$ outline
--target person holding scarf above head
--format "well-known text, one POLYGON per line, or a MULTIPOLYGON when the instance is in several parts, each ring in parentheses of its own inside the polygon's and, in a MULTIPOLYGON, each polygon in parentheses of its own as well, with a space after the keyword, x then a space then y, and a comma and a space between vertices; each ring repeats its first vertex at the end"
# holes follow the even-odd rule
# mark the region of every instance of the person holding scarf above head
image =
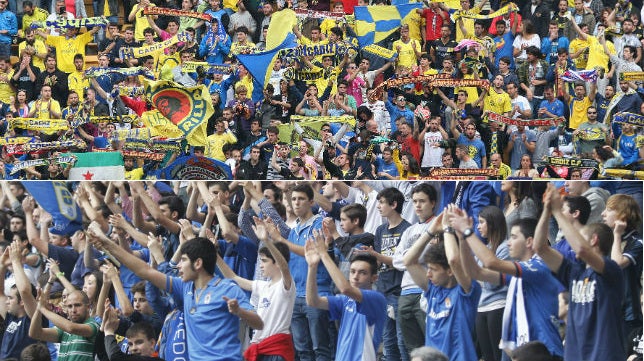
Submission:
POLYGON ((213 18, 211 25, 202 39, 199 46, 199 57, 203 58, 210 64, 222 64, 225 57, 230 51, 231 43, 230 37, 226 34, 224 29, 220 25, 219 21, 215 18, 213 18))

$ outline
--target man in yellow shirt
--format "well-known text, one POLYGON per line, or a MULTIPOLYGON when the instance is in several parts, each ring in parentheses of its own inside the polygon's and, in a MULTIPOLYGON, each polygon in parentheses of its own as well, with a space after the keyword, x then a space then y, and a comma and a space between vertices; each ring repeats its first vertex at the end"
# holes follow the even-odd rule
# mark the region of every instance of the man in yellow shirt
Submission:
POLYGON ((205 156, 211 158, 223 161, 227 160, 223 151, 223 146, 226 144, 233 144, 237 142, 237 139, 230 129, 228 129, 228 122, 224 121, 224 119, 220 117, 215 120, 215 133, 207 137, 207 142, 205 152, 205 156))
POLYGON ((44 43, 41 39, 36 37, 34 29, 28 28, 25 31, 25 41, 22 41, 19 45, 18 54, 20 54, 26 49, 32 56, 33 65, 40 69, 41 71, 45 69, 44 60, 48 52, 47 48, 44 43))
POLYGON ((68 87, 70 91, 73 90, 77 93, 81 102, 83 101, 83 97, 84 89, 89 88, 90 84, 89 79, 84 77, 84 72, 85 64, 83 56, 80 54, 75 54, 73 62, 74 60, 75 71, 69 74, 68 79, 68 87))
POLYGON ((40 99, 36 100, 32 106, 29 113, 29 118, 50 119, 60 119, 62 115, 60 106, 59 102, 51 98, 52 92, 52 88, 48 85, 43 85, 41 89, 41 95, 40 99))
POLYGON ((576 83, 574 89, 575 93, 575 97, 571 97, 569 93, 569 87, 564 87, 564 100, 569 107, 570 111, 569 123, 568 128, 577 129, 579 125, 587 120, 587 109, 593 104, 596 94, 597 87, 595 82, 590 83, 590 93, 587 97, 585 83, 576 83))
POLYGON ((75 69, 73 59, 76 54, 80 54, 85 56, 85 46, 92 40, 92 36, 98 31, 100 27, 96 26, 89 31, 78 36, 78 29, 74 28, 67 28, 64 36, 52 36, 42 31, 41 29, 37 30, 37 34, 46 38, 45 44, 50 46, 55 49, 57 63, 60 70, 66 73, 72 73, 75 69))
POLYGON ((144 30, 150 26, 147 19, 143 14, 144 7, 153 7, 157 6, 153 4, 148 0, 140 0, 132 9, 128 17, 129 23, 134 23, 135 31, 134 37, 136 41, 145 41, 144 30))
POLYGON ((247 54, 251 53, 255 51, 255 44, 248 40, 248 29, 244 26, 239 26, 236 31, 237 41, 233 42, 230 48, 230 54, 236 55, 241 54, 247 54))
POLYGON ((421 44, 416 40, 410 38, 408 25, 402 25, 400 29, 400 40, 395 41, 393 44, 393 50, 397 52, 398 56, 397 61, 397 67, 404 67, 410 69, 415 66, 416 66, 420 57, 422 49, 421 44))
POLYGON ((496 75, 493 81, 492 86, 487 93, 484 99, 484 112, 492 112, 506 116, 509 116, 512 108, 511 100, 508 93, 503 90, 504 82, 502 75, 496 75))
POLYGON ((0 57, 0 101, 6 104, 10 104, 10 98, 15 96, 15 90, 10 80, 14 72, 11 66, 9 58, 0 57))
POLYGON ((46 10, 39 8, 34 5, 32 1, 27 0, 23 2, 23 8, 24 14, 22 20, 22 26, 21 30, 24 32, 30 29, 31 24, 35 21, 41 22, 46 20, 49 14, 46 10))
POLYGON ((570 21, 572 22, 574 28, 580 28, 579 32, 580 36, 570 42, 570 58, 572 59, 575 66, 578 70, 586 69, 588 61, 590 44, 587 38, 589 29, 587 24, 581 24, 581 29, 574 21, 570 21), (585 36, 581 36, 582 33, 585 36))

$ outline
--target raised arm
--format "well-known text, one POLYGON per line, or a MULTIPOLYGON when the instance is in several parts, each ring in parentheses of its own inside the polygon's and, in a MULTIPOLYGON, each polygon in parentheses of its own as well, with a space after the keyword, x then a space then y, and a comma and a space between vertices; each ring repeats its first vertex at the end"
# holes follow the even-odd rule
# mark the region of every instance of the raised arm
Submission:
POLYGON ((254 217, 254 221, 257 226, 253 226, 253 229, 258 238, 260 239, 269 250, 279 268, 282 275, 283 284, 285 289, 290 290, 292 283, 292 275, 291 275, 288 263, 284 257, 281 253, 275 246, 273 241, 268 235, 264 221, 259 219, 258 217, 254 217))
POLYGON ((536 227, 533 242, 533 247, 535 251, 543 260, 552 272, 557 272, 559 269, 563 261, 563 256, 558 252, 549 246, 548 242, 549 226, 551 214, 551 203, 544 196, 544 205, 542 213, 536 227))
POLYGON ((419 263, 419 258, 426 247, 435 236, 435 235, 439 230, 442 219, 444 215, 442 214, 432 220, 427 231, 421 235, 403 257, 403 260, 407 270, 414 281, 418 286, 424 290, 428 289, 427 271, 424 266, 419 263))
MULTIPOLYGON (((567 241, 578 257, 597 272, 601 274, 604 270, 605 264, 604 258, 592 249, 591 245, 579 232, 563 214, 561 209, 562 201, 559 193, 553 185, 549 183, 546 195, 544 196, 548 197, 550 204, 550 208, 555 218, 567 241)), ((595 235, 591 235, 591 237, 598 237, 595 235)))
POLYGON ((36 226, 34 222, 32 213, 35 207, 35 201, 32 196, 27 196, 23 201, 22 205, 25 213, 25 219, 27 235, 30 243, 33 246, 37 249, 39 253, 46 257, 48 256, 48 242, 40 237, 40 233, 36 226))
POLYGON ((113 242, 102 232, 97 223, 91 223, 88 229, 91 241, 96 248, 106 250, 125 266, 134 271, 136 275, 149 281, 161 290, 166 290, 166 275, 150 267, 143 261, 134 255, 129 253, 113 242))
POLYGON ((316 279, 319 263, 321 260, 321 256, 318 251, 318 248, 314 239, 310 239, 306 241, 305 248, 305 258, 308 265, 306 288, 306 301, 309 306, 321 309, 328 310, 329 306, 327 297, 321 297, 318 295, 317 278, 316 279))

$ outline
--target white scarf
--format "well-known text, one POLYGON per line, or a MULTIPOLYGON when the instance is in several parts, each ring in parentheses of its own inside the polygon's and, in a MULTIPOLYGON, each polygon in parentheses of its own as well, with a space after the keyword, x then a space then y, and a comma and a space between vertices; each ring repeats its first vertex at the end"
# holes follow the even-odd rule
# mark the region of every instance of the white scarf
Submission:
POLYGON ((525 308, 525 304, 522 285, 522 279, 519 277, 512 277, 507 294, 506 303, 503 316, 502 335, 499 348, 504 350, 508 354, 517 347, 526 343, 530 340, 529 329, 525 308), (514 321, 511 318, 514 304, 516 294, 516 310, 515 314, 516 324, 513 328, 514 321))

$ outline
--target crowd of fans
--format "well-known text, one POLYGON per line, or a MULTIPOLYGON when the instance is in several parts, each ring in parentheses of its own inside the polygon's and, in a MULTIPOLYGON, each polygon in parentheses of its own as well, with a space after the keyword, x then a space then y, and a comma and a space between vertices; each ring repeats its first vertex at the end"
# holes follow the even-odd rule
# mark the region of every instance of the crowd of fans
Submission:
MULTIPOLYGON (((25 0, 19 10, 14 2, 0 2, 0 97, 5 145, 50 142, 47 148, 3 147, 4 179, 66 179, 69 163, 32 166, 13 172, 14 165, 31 159, 57 157, 60 152, 123 150, 127 129, 155 125, 138 120, 153 105, 142 95, 143 75, 86 73, 86 46, 93 41, 98 44, 98 68, 146 68, 158 79, 171 80, 186 87, 204 84, 209 91, 215 111, 207 122, 207 144, 181 144, 157 158, 126 154, 126 178, 138 179, 149 176, 183 154, 196 154, 227 163, 235 179, 419 179, 437 168, 461 168, 452 175, 471 175, 471 168, 494 168, 493 177, 557 177, 571 179, 611 175, 609 169, 626 169, 637 177, 643 153, 642 139, 642 44, 641 1, 592 0, 511 2, 494 0, 427 2, 404 18, 398 31, 377 44, 393 52, 390 59, 361 50, 291 58, 278 57, 263 90, 236 56, 266 50, 266 37, 273 14, 288 6, 302 15, 293 30, 299 45, 356 44, 356 21, 351 14, 357 5, 388 5, 386 1, 364 2, 292 1, 286 2, 222 1, 125 1, 124 25, 118 23, 119 0, 95 3, 94 15, 107 17, 107 27, 89 26, 87 32, 54 26, 56 19, 86 17, 83 3, 58 0, 38 4, 25 0), (447 73, 456 86, 433 86, 430 80, 382 88, 383 80, 447 73), (140 58, 122 57, 124 50, 151 45, 185 32, 190 38, 140 58), (143 15, 144 9, 156 6, 211 15, 210 21, 188 16, 143 15), (18 118, 69 119, 69 126, 43 128, 14 123, 18 118), (297 123, 328 119, 316 134, 304 133, 297 123), (459 86, 460 80, 489 80, 489 87, 459 86), (79 116, 113 116, 96 123, 74 122, 79 116), (548 157, 590 160, 585 162, 553 162, 548 157), (183 70, 187 62, 206 61, 207 65, 183 70), (633 114, 628 122, 615 122, 615 114, 633 114), (349 127, 338 120, 341 115, 355 118, 349 127), (559 119, 535 127, 536 119, 559 119), (301 80, 303 74, 318 74, 310 80, 301 80), (498 17, 486 15, 505 9, 498 17), (128 113, 135 119, 124 123, 128 113)), ((157 139, 168 138, 163 131, 152 134, 157 139)))
POLYGON ((642 360, 642 183, 637 181, 592 183, 585 181, 543 182, 509 181, 346 182, 338 181, 292 182, 96 182, 31 184, 2 182, 1 204, 0 311, 4 324, 0 347, 0 358, 7 360, 243 360, 338 360, 438 361, 473 360, 642 360))

